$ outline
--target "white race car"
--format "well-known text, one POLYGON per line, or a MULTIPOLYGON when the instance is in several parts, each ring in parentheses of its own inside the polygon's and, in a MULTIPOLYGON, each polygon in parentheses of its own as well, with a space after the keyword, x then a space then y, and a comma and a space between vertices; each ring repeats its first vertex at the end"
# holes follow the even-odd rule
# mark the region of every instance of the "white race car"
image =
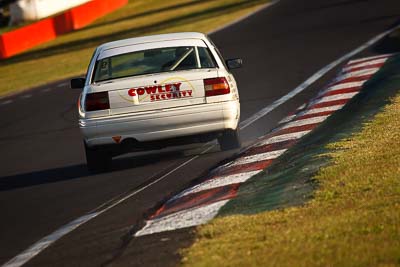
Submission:
POLYGON ((96 48, 90 63, 86 77, 71 79, 71 88, 83 89, 79 102, 79 125, 83 134, 88 169, 94 171, 100 171, 108 166, 113 156, 136 150, 158 149, 168 146, 208 141, 217 138, 221 149, 226 150, 240 147, 238 128, 240 109, 238 87, 230 69, 242 67, 242 60, 238 58, 224 61, 217 49, 207 36, 201 33, 175 33, 134 38, 107 43, 96 48))

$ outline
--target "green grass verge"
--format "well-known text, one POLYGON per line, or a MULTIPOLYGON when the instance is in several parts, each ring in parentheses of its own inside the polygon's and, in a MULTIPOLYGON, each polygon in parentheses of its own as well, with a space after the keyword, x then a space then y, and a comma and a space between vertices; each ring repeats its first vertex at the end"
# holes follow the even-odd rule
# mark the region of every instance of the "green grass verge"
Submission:
POLYGON ((372 80, 368 82, 362 92, 341 111, 334 115, 297 145, 285 156, 264 172, 241 187, 238 197, 224 206, 223 215, 206 225, 198 228, 196 242, 189 248, 182 251, 183 264, 189 266, 400 266, 400 93, 400 56, 389 62, 372 80), (311 199, 311 191, 318 184, 311 199), (306 204, 294 206, 303 202, 310 199, 306 204))
POLYGON ((0 96, 16 92, 53 81, 83 74, 86 70, 87 65, 96 46, 109 41, 152 34, 186 31, 208 32, 222 26, 251 12, 268 2, 268 0, 175 0, 168 1, 158 0, 136 0, 130 1, 127 6, 101 19, 81 30, 61 36, 55 40, 37 47, 25 53, 6 60, 2 60, 0 66, 0 96))

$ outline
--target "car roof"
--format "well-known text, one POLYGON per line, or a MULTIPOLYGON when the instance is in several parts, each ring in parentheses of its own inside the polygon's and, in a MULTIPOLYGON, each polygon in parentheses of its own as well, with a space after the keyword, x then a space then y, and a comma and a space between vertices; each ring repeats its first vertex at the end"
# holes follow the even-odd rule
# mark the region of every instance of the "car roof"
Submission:
POLYGON ((154 35, 126 39, 110 42, 103 44, 98 47, 99 52, 110 49, 120 47, 134 45, 154 42, 158 42, 174 40, 191 39, 205 39, 206 35, 202 33, 196 32, 181 32, 179 33, 174 33, 154 35))

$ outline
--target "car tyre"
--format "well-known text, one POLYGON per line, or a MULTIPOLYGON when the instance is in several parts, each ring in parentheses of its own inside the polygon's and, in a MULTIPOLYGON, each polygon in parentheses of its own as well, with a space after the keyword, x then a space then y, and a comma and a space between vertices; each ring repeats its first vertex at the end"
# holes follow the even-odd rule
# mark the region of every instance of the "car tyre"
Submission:
POLYGON ((107 171, 111 164, 112 157, 111 156, 109 152, 103 149, 94 147, 95 148, 92 148, 88 147, 85 142, 85 150, 87 166, 88 170, 93 173, 97 173, 107 171))
POLYGON ((218 136, 218 142, 222 151, 228 151, 226 150, 236 149, 241 147, 241 143, 238 129, 234 130, 228 129, 230 130, 225 130, 219 138, 218 136))

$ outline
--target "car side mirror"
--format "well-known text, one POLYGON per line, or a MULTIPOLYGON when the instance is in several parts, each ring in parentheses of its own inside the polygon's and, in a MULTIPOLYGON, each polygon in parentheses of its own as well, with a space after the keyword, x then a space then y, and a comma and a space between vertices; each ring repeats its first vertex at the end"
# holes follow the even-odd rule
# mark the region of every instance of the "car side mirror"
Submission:
POLYGON ((241 68, 243 64, 243 62, 241 58, 236 58, 234 59, 230 59, 226 60, 226 65, 227 65, 229 69, 234 69, 241 68))
POLYGON ((85 85, 86 79, 84 78, 73 78, 75 79, 71 79, 70 84, 71 89, 83 89, 85 85))

